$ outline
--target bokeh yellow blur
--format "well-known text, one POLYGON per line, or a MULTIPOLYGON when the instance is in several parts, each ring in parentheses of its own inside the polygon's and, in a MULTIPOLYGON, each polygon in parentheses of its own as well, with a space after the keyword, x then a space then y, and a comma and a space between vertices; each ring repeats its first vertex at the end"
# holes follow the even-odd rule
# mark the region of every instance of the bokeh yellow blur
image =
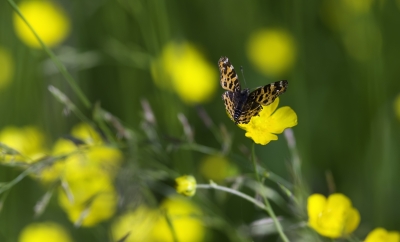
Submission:
MULTIPOLYGON (((66 39, 70 32, 71 26, 69 18, 63 9, 53 1, 49 0, 36 0, 30 1, 26 0, 19 3, 20 10, 26 19, 36 32, 44 43, 50 47, 56 46, 66 39)), ((27 45, 34 48, 41 48, 40 43, 30 29, 17 13, 15 13, 13 18, 15 31, 18 37, 27 45)))
POLYGON ((292 68, 296 60, 297 52, 295 41, 292 35, 287 31, 283 29, 273 28, 266 28, 255 31, 251 34, 248 40, 247 47, 247 55, 250 60, 260 72, 267 76, 278 77, 284 74, 292 68))
POLYGON ((218 76, 216 68, 206 60, 202 53, 192 44, 188 42, 171 42, 164 47, 160 58, 159 58, 152 63, 152 75, 156 85, 160 87, 174 90, 183 101, 188 104, 198 104, 210 101, 216 91, 218 84, 218 76))

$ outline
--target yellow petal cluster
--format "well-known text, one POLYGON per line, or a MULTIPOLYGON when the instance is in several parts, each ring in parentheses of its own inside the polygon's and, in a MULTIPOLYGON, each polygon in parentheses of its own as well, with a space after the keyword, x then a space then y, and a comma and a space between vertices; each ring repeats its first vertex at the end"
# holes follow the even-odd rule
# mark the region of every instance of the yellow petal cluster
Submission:
POLYGON ((277 99, 270 105, 264 106, 259 115, 252 118, 249 123, 245 124, 239 124, 238 126, 246 131, 245 136, 252 139, 255 143, 263 145, 269 144, 268 143, 273 140, 277 140, 278 138, 276 134, 280 134, 286 129, 297 125, 297 115, 291 108, 287 106, 277 109, 279 102, 279 98, 275 98, 277 99))
POLYGON ((344 195, 339 193, 331 194, 328 198, 320 194, 314 194, 309 197, 307 207, 309 219, 308 221, 308 225, 320 234, 326 237, 333 238, 338 238, 346 236, 350 234, 358 227, 360 220, 360 215, 357 209, 353 208, 350 199, 344 195))
POLYGON ((121 153, 118 149, 102 144, 101 138, 95 130, 90 125, 84 124, 80 124, 72 128, 72 133, 75 138, 80 140, 79 145, 67 139, 61 139, 56 142, 53 149, 53 156, 67 155, 66 158, 61 159, 50 166, 42 170, 40 174, 41 181, 46 184, 59 180, 63 181, 68 187, 59 187, 58 197, 60 206, 63 208, 72 222, 84 226, 93 226, 102 221, 109 219, 114 215, 117 204, 117 193, 113 185, 113 181, 122 161, 123 157, 121 153))
POLYGON ((201 161, 200 168, 200 172, 207 180, 211 180, 216 182, 220 182, 224 180, 225 178, 236 175, 238 173, 238 169, 236 165, 230 162, 225 156, 219 155, 211 155, 206 157, 201 161))
POLYGON ((6 49, 0 46, 0 64, 1 68, 0 75, 0 90, 4 89, 5 88, 11 83, 14 73, 14 61, 12 56, 10 52, 6 49))
POLYGON ((15 150, 21 154, 16 156, 14 155, 5 155, 0 156, 0 162, 22 162, 31 163, 36 161, 46 155, 45 142, 45 136, 37 127, 33 126, 26 126, 21 128, 13 126, 8 126, 3 129, 0 133, 0 142, 15 150))
MULTIPOLYGON (((70 31, 70 21, 62 8, 50 0, 38 0, 28 1, 26 0, 19 3, 18 7, 24 16, 42 40, 47 45, 51 47, 58 45, 67 37, 70 31)), ((40 44, 30 29, 17 13, 14 13, 13 22, 14 20, 14 28, 17 35, 26 45, 35 48, 41 48, 40 44)))
POLYGON ((400 233, 397 231, 387 231, 386 229, 377 227, 379 228, 376 228, 368 234, 364 242, 400 242, 400 233))
POLYGON ((123 214, 116 219, 113 223, 111 228, 113 241, 119 241, 126 236, 129 236, 123 241, 128 242, 135 242, 150 241, 150 233, 153 228, 155 223, 158 219, 162 219, 161 215, 157 209, 153 209, 143 205, 142 205, 132 211, 129 211, 123 214))
POLYGON ((194 196, 196 191, 196 181, 194 177, 189 175, 183 175, 185 176, 181 176, 175 179, 177 193, 182 194, 186 196, 194 196))
POLYGON ((61 242, 71 242, 73 241, 69 233, 65 228, 58 224, 53 222, 42 222, 40 223, 33 223, 26 226, 21 232, 19 236, 19 242, 56 242, 54 241, 61 242))
POLYGON ((187 42, 171 42, 164 47, 160 58, 159 58, 152 63, 152 75, 156 85, 162 88, 172 88, 179 96, 182 100, 188 104, 197 104, 209 101, 213 96, 216 91, 218 84, 218 74, 215 67, 209 63, 199 51, 191 44, 187 42))
POLYGON ((150 208, 143 206, 138 207, 136 210, 128 212, 118 218, 113 224, 112 229, 113 241, 117 241, 127 236, 125 242, 137 242, 141 241, 154 242, 171 242, 175 241, 171 229, 166 219, 166 215, 169 217, 177 239, 177 241, 183 241, 198 242, 204 240, 205 232, 205 228, 201 219, 202 213, 200 209, 194 204, 188 200, 178 197, 171 197, 164 201, 159 208, 150 208))
MULTIPOLYGON (((189 241, 194 242, 203 241, 205 230, 202 220, 202 213, 200 209, 194 204, 188 200, 181 198, 177 197, 173 197, 164 201, 160 206, 160 210, 164 212, 169 216, 177 238, 177 241, 189 241)), ((163 242, 174 242, 173 235, 165 217, 159 218, 155 223, 153 228, 151 232, 151 237, 152 241, 163 242)))
POLYGON ((258 70, 264 74, 270 76, 278 77, 288 71, 293 65, 296 59, 296 48, 294 39, 288 31, 281 29, 261 29, 251 34, 247 44, 247 53, 248 57, 258 70))

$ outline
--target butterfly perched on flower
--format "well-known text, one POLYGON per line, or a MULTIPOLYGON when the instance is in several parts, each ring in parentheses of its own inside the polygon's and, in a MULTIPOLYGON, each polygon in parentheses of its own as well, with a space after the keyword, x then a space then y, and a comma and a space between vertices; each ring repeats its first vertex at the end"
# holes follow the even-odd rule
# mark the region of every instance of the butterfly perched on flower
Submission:
POLYGON ((237 124, 247 124, 253 116, 257 116, 264 106, 270 105, 277 97, 286 91, 288 84, 286 80, 279 81, 263 86, 257 88, 252 92, 248 89, 241 89, 238 77, 234 68, 227 57, 221 57, 218 62, 220 73, 220 82, 223 89, 228 90, 221 96, 225 103, 226 110, 231 119, 237 124))

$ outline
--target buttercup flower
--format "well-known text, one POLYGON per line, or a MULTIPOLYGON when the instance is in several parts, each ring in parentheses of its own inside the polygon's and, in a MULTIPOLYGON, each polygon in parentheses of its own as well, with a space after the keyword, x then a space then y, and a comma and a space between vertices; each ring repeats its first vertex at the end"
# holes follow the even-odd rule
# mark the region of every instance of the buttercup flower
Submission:
POLYGON ((70 166, 65 171, 64 178, 68 185, 68 188, 73 196, 72 200, 60 186, 58 195, 60 205, 67 214, 69 218, 72 222, 80 224, 85 227, 93 226, 112 217, 116 211, 117 201, 117 194, 110 178, 108 174, 107 174, 98 167, 89 165, 87 166, 75 164, 77 166, 70 166))
POLYGON ((375 228, 374 230, 369 233, 364 241, 365 242, 400 242, 400 233, 397 231, 388 231, 382 228, 375 228))
POLYGON ((4 48, 3 49, 0 45, 0 65, 2 69, 0 73, 0 90, 8 86, 8 85, 12 80, 14 72, 14 61, 10 52, 4 48))
POLYGON ((133 211, 129 211, 117 218, 114 222, 112 226, 112 233, 113 241, 119 241, 123 238, 126 238, 125 242, 135 242, 150 241, 150 233, 152 230, 156 221, 160 218, 161 215, 157 209, 152 209, 142 205, 133 211))
POLYGON ((196 191, 196 181, 194 177, 189 175, 185 175, 175 179, 176 185, 176 189, 177 193, 184 194, 182 195, 189 196, 194 196, 196 191))
POLYGON ((327 198, 320 194, 314 194, 309 197, 307 207, 309 219, 308 225, 320 234, 330 238, 339 238, 350 234, 357 228, 360 221, 360 215, 357 209, 353 208, 350 199, 344 195, 339 193, 336 193, 331 195, 327 198))
POLYGON ((296 57, 296 51, 294 39, 287 31, 280 29, 261 29, 250 36, 247 46, 247 54, 250 60, 263 74, 268 75, 277 76, 281 75, 290 69, 294 64, 296 57))
POLYGON ((246 131, 245 136, 252 139, 255 143, 263 145, 269 144, 268 143, 273 140, 277 140, 278 138, 276 134, 280 134, 286 129, 297 125, 297 115, 291 108, 287 106, 277 109, 279 102, 279 98, 276 98, 274 102, 267 106, 263 106, 263 108, 259 114, 259 116, 255 116, 251 119, 249 123, 245 124, 238 124, 238 126, 246 131))
POLYGON ((214 66, 207 62, 200 52, 191 44, 186 42, 180 43, 171 42, 165 46, 162 52, 161 57, 152 63, 152 75, 155 82, 159 87, 168 88, 171 86, 183 101, 189 104, 194 104, 203 103, 211 99, 217 88, 218 84, 217 80, 218 76, 214 66))
MULTIPOLYGON (((203 241, 205 230, 204 226, 201 220, 201 210, 196 206, 188 200, 176 197, 172 197, 164 201, 160 207, 160 214, 167 213, 170 219, 178 241, 187 241, 194 242, 203 241)), ((166 220, 165 216, 160 216, 158 220, 156 221, 152 230, 150 233, 150 241, 159 242, 172 242, 174 241, 171 229, 166 220)))
POLYGON ((18 156, 10 155, 0 156, 0 161, 7 162, 14 161, 30 163, 34 162, 41 158, 45 156, 46 152, 44 146, 45 138, 41 131, 37 128, 33 126, 29 126, 18 128, 13 126, 9 126, 0 131, 0 142, 15 150, 19 152, 22 156, 18 156))
POLYGON ((43 169, 40 174, 41 181, 46 184, 53 182, 58 179, 62 178, 64 176, 68 169, 75 169, 75 167, 81 167, 81 168, 93 166, 103 171, 113 179, 117 172, 121 164, 123 157, 121 151, 115 148, 106 146, 102 144, 103 142, 99 134, 87 124, 83 123, 73 126, 71 133, 74 138, 77 138, 85 143, 79 146, 70 140, 66 139, 58 139, 54 146, 52 154, 53 156, 70 155, 64 159, 56 162, 50 166, 43 169))
POLYGON ((101 144, 103 143, 103 141, 101 137, 97 131, 92 128, 89 124, 85 123, 79 123, 72 128, 71 133, 72 136, 79 139, 83 141, 88 145, 101 144))
POLYGON ((19 242, 56 242, 54 241, 61 242, 71 242, 73 241, 67 230, 60 225, 53 222, 44 222, 42 223, 34 223, 30 224, 24 228, 21 232, 19 236, 19 242))
MULTIPOLYGON (((19 4, 20 10, 30 24, 45 44, 51 47, 55 46, 62 42, 68 35, 70 31, 70 21, 61 7, 60 7, 51 1, 45 0, 36 0, 32 1, 24 1, 19 4)), ((14 20, 14 26, 17 36, 27 45, 34 48, 41 48, 40 44, 32 32, 22 19, 21 19, 17 13, 14 13, 13 22, 14 20)))
POLYGON ((221 155, 211 155, 213 156, 208 156, 203 159, 200 165, 200 171, 203 176, 207 179, 212 181, 219 182, 223 180, 228 177, 236 175, 238 173, 238 169, 236 165, 232 163, 225 157, 221 155))

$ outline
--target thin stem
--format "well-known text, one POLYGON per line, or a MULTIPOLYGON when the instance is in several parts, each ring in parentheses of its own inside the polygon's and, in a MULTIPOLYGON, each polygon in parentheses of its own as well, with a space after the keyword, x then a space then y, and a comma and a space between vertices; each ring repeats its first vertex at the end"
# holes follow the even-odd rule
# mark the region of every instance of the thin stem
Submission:
MULTIPOLYGON (((269 202, 269 201, 265 195, 261 195, 263 198, 265 206, 265 209, 264 209, 267 213, 272 219, 273 220, 277 230, 279 234, 283 241, 288 242, 290 242, 284 233, 283 229, 272 208, 269 202)), ((253 165, 256 178, 258 182, 262 185, 263 185, 259 175, 258 173, 256 160, 255 153, 255 144, 253 141, 252 146, 252 150, 251 157, 253 165)))
POLYGON ((41 39, 39 36, 21 12, 18 7, 13 0, 7 0, 14 10, 21 18, 26 24, 35 36, 44 50, 49 56, 52 60, 58 69, 65 78, 73 90, 85 106, 86 108, 90 108, 91 104, 82 91, 76 83, 72 76, 69 74, 65 67, 58 59, 55 55, 47 46, 41 39))
POLYGON ((255 199, 239 191, 227 187, 216 185, 218 184, 212 183, 210 184, 198 184, 196 185, 196 189, 213 189, 222 191, 236 195, 245 199, 252 203, 258 207, 262 209, 266 209, 265 208, 264 204, 261 203, 255 199))

